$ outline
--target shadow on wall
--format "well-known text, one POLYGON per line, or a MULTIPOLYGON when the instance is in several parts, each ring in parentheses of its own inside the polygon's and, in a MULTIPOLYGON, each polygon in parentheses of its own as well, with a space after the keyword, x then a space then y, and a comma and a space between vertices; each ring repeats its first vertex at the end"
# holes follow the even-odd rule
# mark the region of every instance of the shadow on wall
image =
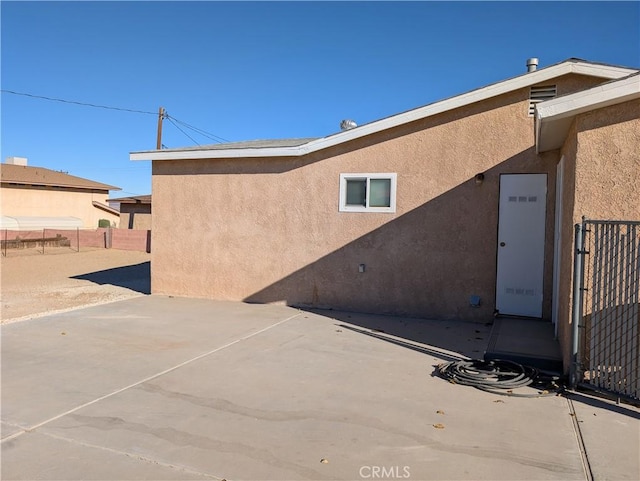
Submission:
MULTIPOLYGON (((441 319, 460 319, 487 322, 492 320, 495 307, 499 179, 501 173, 546 172, 530 148, 484 172, 484 182, 479 185, 471 178, 424 204, 311 263, 244 299, 245 302, 258 303, 284 302, 288 305, 305 308, 335 309, 357 312, 441 319), (470 305, 470 296, 481 296, 481 306, 475 308, 470 305)), ((545 299, 550 300, 551 265, 545 267, 545 299)), ((547 239, 553 239, 553 209, 547 210, 547 239)), ((554 182, 551 174, 548 179, 548 198, 552 199, 554 182)), ((552 259, 551 245, 547 242, 546 259, 552 259)))
POLYGON ((150 284, 150 262, 145 262, 139 264, 109 269, 71 277, 74 279, 85 280, 102 285, 107 284, 126 288, 147 295, 151 293, 150 284))

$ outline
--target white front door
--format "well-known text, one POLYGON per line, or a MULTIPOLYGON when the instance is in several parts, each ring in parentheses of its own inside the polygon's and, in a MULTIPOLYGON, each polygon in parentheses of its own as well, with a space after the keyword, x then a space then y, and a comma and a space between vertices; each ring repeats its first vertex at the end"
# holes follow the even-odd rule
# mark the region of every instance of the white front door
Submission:
POLYGON ((500 178, 500 188, 497 260, 496 307, 500 314, 542 318, 543 285, 547 174, 502 174, 500 178))

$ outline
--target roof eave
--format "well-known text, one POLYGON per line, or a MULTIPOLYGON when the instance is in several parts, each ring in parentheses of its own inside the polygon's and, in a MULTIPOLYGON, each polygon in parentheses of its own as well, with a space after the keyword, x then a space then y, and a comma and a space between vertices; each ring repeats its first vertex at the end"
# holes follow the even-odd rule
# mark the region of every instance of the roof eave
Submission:
POLYGON ((640 75, 634 75, 627 78, 597 86, 587 90, 543 102, 537 105, 535 117, 536 121, 535 132, 536 152, 540 153, 560 148, 566 139, 568 132, 575 117, 580 114, 640 98, 640 75))
POLYGON ((117 210, 109 206, 93 200, 92 205, 95 207, 109 213, 113 215, 120 216, 120 212, 117 210))
POLYGON ((54 183, 39 182, 4 179, 0 182, 3 184, 8 184, 30 186, 55 187, 93 191, 97 190, 104 191, 108 191, 112 190, 116 191, 123 190, 119 187, 104 184, 93 186, 82 186, 66 184, 54 183))
POLYGON ((573 73, 609 79, 621 78, 638 71, 634 69, 585 62, 574 60, 570 60, 531 72, 421 107, 366 124, 294 147, 276 148, 183 150, 179 149, 130 152, 130 160, 136 161, 145 160, 190 160, 224 158, 296 157, 321 150, 359 138, 374 134, 385 130, 478 102, 509 92, 573 73))
POLYGON ((130 157, 131 161, 150 160, 195 160, 215 158, 236 158, 259 157, 293 157, 303 155, 307 152, 307 144, 303 144, 305 145, 294 147, 263 148, 233 149, 214 149, 192 150, 170 149, 172 150, 158 150, 131 152, 130 157))

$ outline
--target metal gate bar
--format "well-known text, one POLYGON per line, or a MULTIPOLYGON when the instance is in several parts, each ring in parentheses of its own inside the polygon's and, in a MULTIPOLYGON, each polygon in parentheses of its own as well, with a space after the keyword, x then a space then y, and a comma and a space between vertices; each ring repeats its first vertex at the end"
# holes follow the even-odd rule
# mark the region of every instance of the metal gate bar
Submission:
POLYGON ((574 358, 571 368, 571 387, 581 384, 635 400, 640 398, 640 222, 630 221, 596 221, 584 219, 582 223, 576 225, 574 268, 573 339, 572 354, 574 358))

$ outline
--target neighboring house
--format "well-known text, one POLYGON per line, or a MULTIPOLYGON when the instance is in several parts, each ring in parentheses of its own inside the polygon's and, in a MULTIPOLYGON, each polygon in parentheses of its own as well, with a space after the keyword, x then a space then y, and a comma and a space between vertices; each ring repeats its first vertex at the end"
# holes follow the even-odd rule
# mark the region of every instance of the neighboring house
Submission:
POLYGON ((143 230, 151 230, 151 195, 145 195, 143 196, 136 196, 108 199, 110 204, 119 204, 120 218, 120 228, 143 230))
POLYGON ((119 221, 119 212, 108 205, 107 200, 110 190, 120 190, 120 188, 40 167, 27 166, 27 158, 9 157, 6 162, 0 166, 1 182, 1 203, 3 223, 10 227, 26 230, 33 229, 70 227, 97 228, 100 219, 107 219, 112 226, 117 226, 119 221))
MULTIPOLYGON (((152 160, 153 220, 152 284, 154 293, 292 305, 433 318, 487 321, 496 313, 569 323, 573 225, 580 217, 640 219, 638 155, 640 148, 640 86, 635 69, 571 59, 422 107, 321 138, 247 142, 131 153, 131 160, 152 160)), ((559 330, 566 359, 568 346, 566 326, 559 330)))

